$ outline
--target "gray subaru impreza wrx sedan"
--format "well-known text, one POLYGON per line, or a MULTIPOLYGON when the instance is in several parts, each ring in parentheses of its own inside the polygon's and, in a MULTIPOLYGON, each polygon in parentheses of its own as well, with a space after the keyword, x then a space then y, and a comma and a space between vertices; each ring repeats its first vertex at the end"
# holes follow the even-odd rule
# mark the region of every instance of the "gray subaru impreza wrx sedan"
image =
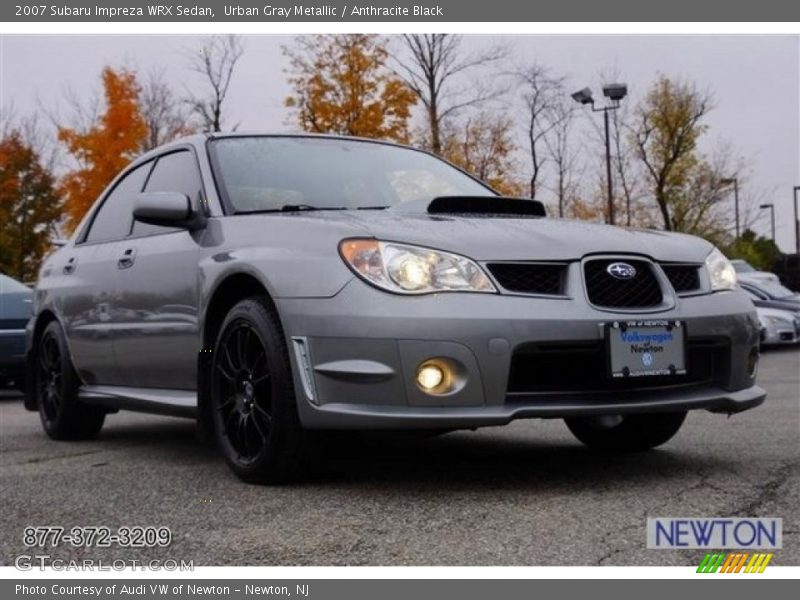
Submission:
POLYGON ((563 418, 580 442, 602 450, 645 450, 666 442, 678 431, 689 409, 733 414, 761 404, 766 393, 756 385, 759 328, 752 302, 736 288, 736 272, 722 253, 704 240, 685 235, 547 218, 539 201, 503 198, 468 174, 428 153, 387 143, 340 137, 237 134, 192 136, 157 149, 136 160, 115 179, 67 241, 43 263, 34 297, 34 316, 28 325, 26 408, 38 411, 46 433, 56 439, 80 439, 98 434, 107 413, 128 409, 194 417, 205 434, 214 436, 232 470, 246 481, 279 482, 301 474, 322 430, 425 430, 432 432, 505 424, 516 418, 563 418))

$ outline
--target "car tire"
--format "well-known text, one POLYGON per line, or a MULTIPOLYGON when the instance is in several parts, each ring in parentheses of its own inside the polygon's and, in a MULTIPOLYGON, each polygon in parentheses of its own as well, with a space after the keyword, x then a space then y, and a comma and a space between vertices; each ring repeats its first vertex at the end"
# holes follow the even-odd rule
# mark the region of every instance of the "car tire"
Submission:
POLYGON ((101 430, 105 417, 105 411, 101 408, 88 405, 79 400, 78 393, 80 382, 71 362, 64 333, 58 322, 51 321, 38 339, 34 378, 36 399, 42 425, 48 436, 57 440, 80 440, 94 437, 101 430))
POLYGON ((664 444, 674 436, 683 424, 687 413, 683 412, 573 418, 565 419, 566 425, 575 437, 590 448, 606 451, 629 452, 641 452, 664 444))
POLYGON ((212 354, 210 384, 210 399, 214 436, 231 470, 242 480, 252 483, 277 484, 299 479, 306 473, 312 453, 312 435, 302 427, 299 419, 289 356, 277 313, 266 298, 253 297, 239 302, 228 313, 219 331, 212 354))

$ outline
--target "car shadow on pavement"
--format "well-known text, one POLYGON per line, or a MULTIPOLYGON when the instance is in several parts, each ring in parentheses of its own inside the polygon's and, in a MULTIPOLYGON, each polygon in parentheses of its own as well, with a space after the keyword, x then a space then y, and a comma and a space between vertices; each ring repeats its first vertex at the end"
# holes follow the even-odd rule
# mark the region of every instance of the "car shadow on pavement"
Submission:
POLYGON ((384 442, 372 439, 355 440, 328 453, 317 480, 337 485, 372 482, 399 486, 449 486, 458 488, 482 486, 518 488, 546 486, 551 491, 560 486, 572 492, 583 486, 598 490, 623 485, 642 485, 651 480, 664 480, 674 477, 684 479, 688 473, 706 472, 731 466, 725 458, 672 449, 669 445, 649 452, 624 454, 593 451, 571 440, 559 441, 537 439, 533 431, 531 438, 494 437, 457 432, 433 439, 384 442))
MULTIPOLYGON (((509 431, 502 427, 485 428, 477 432, 459 431, 437 437, 423 438, 411 435, 374 432, 368 435, 351 432, 326 433, 322 450, 308 477, 292 486, 345 488, 377 485, 400 489, 427 487, 434 489, 520 488, 559 487, 573 491, 577 488, 608 489, 615 486, 638 486, 654 480, 683 479, 688 474, 735 468, 736 459, 689 450, 671 443, 650 452, 621 454, 592 451, 573 440, 565 428, 562 436, 554 436, 551 428, 546 436, 537 437, 537 427, 526 427, 509 431)), ((198 441, 194 422, 185 419, 121 413, 107 417, 106 425, 96 439, 70 444, 87 449, 115 452, 117 460, 138 460, 145 451, 150 460, 181 465, 187 468, 219 466, 222 476, 235 480, 235 476, 224 469, 222 456, 212 444, 198 441)), ((51 442, 63 448, 62 442, 51 442)))
MULTIPOLYGON (((324 436, 324 446, 308 477, 292 486, 337 487, 377 485, 401 488, 428 486, 432 488, 521 487, 562 487, 574 491, 578 486, 605 489, 621 485, 641 485, 653 480, 685 478, 687 474, 733 467, 724 457, 665 447, 644 453, 615 454, 592 451, 571 440, 565 428, 564 439, 537 439, 535 428, 530 431, 530 437, 521 436, 519 428, 512 436, 504 433, 502 428, 490 428, 479 432, 455 432, 433 438, 422 439, 411 436, 338 432, 324 436)), ((193 423, 180 419, 147 418, 147 422, 113 425, 113 417, 94 443, 105 445, 110 451, 116 446, 145 446, 162 461, 222 464, 223 458, 212 445, 197 440, 193 423)))

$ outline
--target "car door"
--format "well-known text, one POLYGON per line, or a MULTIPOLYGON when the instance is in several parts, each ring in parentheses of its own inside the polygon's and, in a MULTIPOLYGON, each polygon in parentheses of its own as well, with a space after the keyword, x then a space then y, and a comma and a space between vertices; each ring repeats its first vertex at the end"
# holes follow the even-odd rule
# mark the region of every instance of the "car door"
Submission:
MULTIPOLYGON (((191 389, 196 387, 197 356, 200 348, 198 318, 198 269, 199 241, 204 232, 147 224, 135 220, 130 236, 118 247, 119 303, 121 319, 115 329, 115 349, 117 360, 126 386, 153 388, 191 389)), ((200 206, 202 183, 194 151, 186 149, 171 152, 158 158, 146 184, 144 192, 181 192, 200 206)))
POLYGON ((113 344, 113 322, 117 317, 117 263, 118 245, 129 234, 132 223, 132 209, 134 196, 142 190, 153 163, 149 162, 132 169, 122 177, 106 195, 92 217, 87 229, 81 232, 73 245, 65 247, 59 264, 55 265, 57 281, 53 283, 60 307, 60 313, 67 337, 73 362, 82 380, 88 384, 120 385, 122 381, 115 359, 113 344))

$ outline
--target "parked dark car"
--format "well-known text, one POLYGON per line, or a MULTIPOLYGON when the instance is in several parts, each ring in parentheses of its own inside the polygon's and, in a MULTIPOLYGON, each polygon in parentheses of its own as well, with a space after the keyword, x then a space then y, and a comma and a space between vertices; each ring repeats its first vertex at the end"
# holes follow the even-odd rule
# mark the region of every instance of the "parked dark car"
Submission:
POLYGON ((539 201, 502 198, 480 181, 429 153, 386 143, 335 136, 198 135, 154 150, 127 167, 102 195, 68 242, 44 262, 35 292, 34 317, 28 328, 32 384, 25 406, 39 412, 45 431, 55 439, 84 438, 98 433, 109 410, 134 409, 195 417, 215 437, 232 470, 247 481, 280 481, 301 473, 322 429, 448 430, 505 424, 517 418, 563 418, 577 438, 591 447, 609 450, 645 450, 669 441, 692 408, 730 414, 758 406, 766 395, 756 384, 759 326, 752 302, 735 288, 736 274, 728 259, 707 241, 685 235, 547 218, 539 201))
POLYGON ((25 351, 25 328, 31 316, 31 306, 32 290, 23 284, 0 272, 0 389, 13 383, 21 389, 24 385, 25 351))

